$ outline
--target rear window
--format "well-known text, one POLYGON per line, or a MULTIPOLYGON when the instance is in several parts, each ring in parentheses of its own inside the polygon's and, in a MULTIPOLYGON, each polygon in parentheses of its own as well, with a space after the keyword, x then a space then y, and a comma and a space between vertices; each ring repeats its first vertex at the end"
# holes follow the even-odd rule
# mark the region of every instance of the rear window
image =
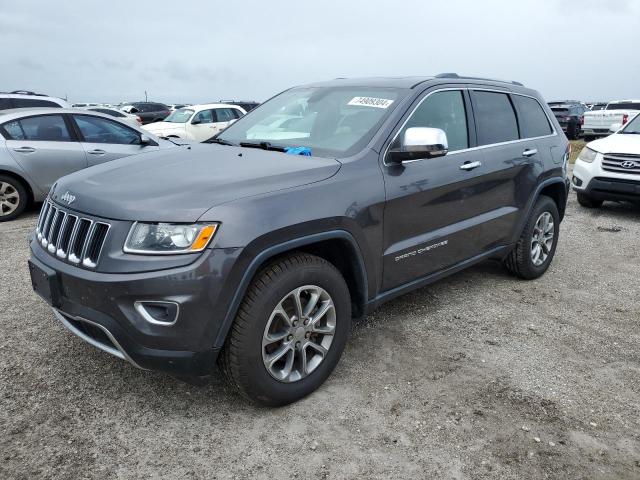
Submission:
POLYGON ((606 108, 606 110, 640 110, 640 103, 628 102, 624 102, 626 103, 615 103, 609 104, 606 108))
POLYGON ((568 115, 569 113, 569 109, 563 108, 553 108, 551 109, 555 115, 568 115))
POLYGON ((501 93, 481 91, 473 91, 474 105, 474 110, 477 127, 478 144, 481 145, 500 143, 519 139, 518 126, 515 112, 508 95, 501 93))
POLYGON ((62 108, 56 103, 51 101, 39 99, 21 98, 14 98, 13 100, 15 109, 16 108, 44 107, 62 108))
POLYGON ((13 108, 11 100, 8 98, 0 98, 0 110, 4 110, 13 108))
POLYGON ((552 131, 546 114, 538 101, 534 98, 514 94, 513 98, 519 111, 520 117, 520 126, 522 138, 529 138, 550 135, 552 131))
POLYGON ((94 111, 105 114, 115 117, 119 118, 121 117, 125 117, 125 115, 117 111, 111 109, 99 108, 90 108, 89 111, 94 111))

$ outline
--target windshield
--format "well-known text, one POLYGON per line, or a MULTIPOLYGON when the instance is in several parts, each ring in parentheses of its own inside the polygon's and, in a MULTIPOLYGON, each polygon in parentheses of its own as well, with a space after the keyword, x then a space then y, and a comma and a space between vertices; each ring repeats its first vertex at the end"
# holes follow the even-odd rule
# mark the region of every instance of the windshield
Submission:
POLYGON ((406 91, 401 89, 365 87, 325 87, 323 88, 297 88, 286 91, 264 104, 252 110, 251 114, 242 118, 218 135, 219 140, 238 144, 247 142, 256 143, 264 142, 283 147, 306 147, 311 149, 313 156, 347 157, 362 149, 373 136, 376 130, 397 104, 406 91))
POLYGON ((621 133, 628 134, 640 134, 640 114, 634 117, 626 126, 621 132, 621 133))
POLYGON ((168 117, 163 120, 164 122, 177 123, 186 123, 190 119, 194 112, 194 110, 188 109, 177 109, 171 113, 168 117))

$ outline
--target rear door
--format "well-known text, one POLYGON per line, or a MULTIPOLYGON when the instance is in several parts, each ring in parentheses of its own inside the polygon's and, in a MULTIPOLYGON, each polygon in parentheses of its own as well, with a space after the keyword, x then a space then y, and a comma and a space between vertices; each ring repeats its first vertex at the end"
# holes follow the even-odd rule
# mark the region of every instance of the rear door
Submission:
POLYGON ((21 166, 39 187, 41 191, 46 193, 57 179, 87 166, 87 159, 84 150, 78 141, 70 125, 62 114, 48 114, 27 117, 2 123, 3 135, 7 139, 6 146, 13 157, 21 166))
POLYGON ((214 130, 216 134, 228 127, 231 123, 240 118, 241 114, 240 110, 235 109, 231 108, 216 108, 214 114, 215 112, 215 117, 214 130))
POLYGON ((127 156, 159 148, 155 146, 146 146, 141 144, 141 136, 139 132, 121 123, 108 119, 87 114, 72 114, 71 116, 77 127, 81 144, 87 155, 88 165, 91 166, 110 161, 127 156))
POLYGON ((552 133, 549 121, 539 102, 535 98, 496 91, 482 90, 471 91, 479 146, 483 147, 486 165, 492 176, 490 195, 487 199, 496 217, 492 224, 495 245, 505 245, 511 242, 520 217, 525 209, 536 187, 540 173, 544 170, 544 165, 550 154, 548 146, 539 138, 552 133))

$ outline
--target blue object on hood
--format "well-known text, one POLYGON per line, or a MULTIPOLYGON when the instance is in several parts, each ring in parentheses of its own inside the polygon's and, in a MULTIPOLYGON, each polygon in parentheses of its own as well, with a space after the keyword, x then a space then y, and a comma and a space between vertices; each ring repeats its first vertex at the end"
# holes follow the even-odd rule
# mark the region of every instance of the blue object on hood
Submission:
POLYGON ((311 156, 312 156, 312 152, 310 148, 302 146, 298 146, 300 147, 285 147, 284 151, 288 154, 294 155, 311 156))

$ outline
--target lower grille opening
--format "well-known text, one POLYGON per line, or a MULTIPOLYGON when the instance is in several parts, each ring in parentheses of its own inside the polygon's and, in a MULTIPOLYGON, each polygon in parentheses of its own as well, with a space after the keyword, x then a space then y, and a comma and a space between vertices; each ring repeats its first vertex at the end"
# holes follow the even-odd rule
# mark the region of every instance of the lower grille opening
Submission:
POLYGON ((86 322, 76 320, 69 317, 65 315, 65 319, 75 328, 84 334, 91 338, 97 342, 102 344, 110 348, 117 349, 117 348, 109 338, 103 330, 93 325, 86 322))

